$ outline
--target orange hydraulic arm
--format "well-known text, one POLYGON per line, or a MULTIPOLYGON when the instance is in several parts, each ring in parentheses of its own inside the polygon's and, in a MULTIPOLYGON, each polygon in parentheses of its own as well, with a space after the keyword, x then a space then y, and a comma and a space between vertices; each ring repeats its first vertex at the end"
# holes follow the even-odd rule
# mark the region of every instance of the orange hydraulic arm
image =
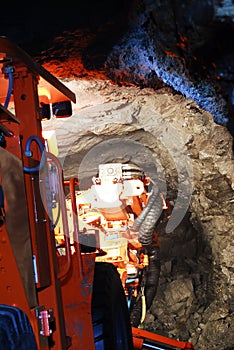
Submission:
POLYGON ((173 339, 163 336, 156 334, 140 329, 133 327, 132 328, 133 338, 134 350, 144 350, 148 349, 163 350, 177 350, 181 349, 188 350, 192 350, 194 349, 193 345, 189 342, 184 342, 173 339))

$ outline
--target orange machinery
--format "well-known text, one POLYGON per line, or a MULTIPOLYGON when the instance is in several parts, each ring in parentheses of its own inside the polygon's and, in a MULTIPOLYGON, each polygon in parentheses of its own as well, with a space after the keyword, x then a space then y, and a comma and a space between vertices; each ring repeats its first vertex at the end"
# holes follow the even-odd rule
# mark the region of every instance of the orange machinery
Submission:
POLYGON ((46 349, 63 350, 67 349, 80 350, 119 350, 148 349, 193 349, 192 344, 171 339, 147 332, 131 326, 125 295, 117 269, 113 264, 95 260, 102 252, 98 249, 85 250, 79 242, 79 232, 75 194, 76 179, 71 179, 68 184, 72 201, 73 243, 70 240, 64 189, 63 171, 57 158, 49 152, 42 136, 42 120, 50 117, 52 113, 58 117, 70 117, 72 103, 76 102, 76 95, 56 78, 38 64, 25 52, 5 37, 0 37, 0 214, 0 270, 1 274, 0 293, 0 348, 15 350, 42 350, 46 349), (56 224, 53 213, 55 202, 59 204, 57 208, 58 214, 62 221, 62 227, 64 238, 64 254, 59 254, 54 231, 56 224), (56 201, 53 192, 51 176, 56 168, 56 201))

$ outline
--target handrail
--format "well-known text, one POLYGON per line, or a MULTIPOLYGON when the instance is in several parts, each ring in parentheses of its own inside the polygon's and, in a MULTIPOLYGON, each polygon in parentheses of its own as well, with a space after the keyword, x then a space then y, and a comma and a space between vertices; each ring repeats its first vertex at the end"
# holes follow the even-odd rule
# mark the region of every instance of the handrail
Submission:
POLYGON ((72 211, 73 229, 73 231, 74 247, 77 255, 79 270, 81 277, 83 274, 81 252, 79 240, 79 230, 78 213, 77 208, 75 190, 75 186, 80 183, 79 182, 77 178, 73 177, 67 182, 66 180, 64 183, 65 185, 69 185, 70 194, 71 198, 72 211))

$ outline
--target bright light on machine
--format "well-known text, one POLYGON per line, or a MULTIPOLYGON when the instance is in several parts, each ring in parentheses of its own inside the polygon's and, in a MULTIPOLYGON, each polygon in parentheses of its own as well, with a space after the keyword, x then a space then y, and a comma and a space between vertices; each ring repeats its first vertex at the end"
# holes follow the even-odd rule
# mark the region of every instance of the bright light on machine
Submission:
MULTIPOLYGON (((51 95, 50 91, 48 87, 41 83, 38 86, 38 94, 40 102, 45 104, 49 104, 51 101, 51 95)), ((40 82, 44 80, 40 79, 40 82)))
POLYGON ((55 155, 56 156, 58 156, 58 149, 56 135, 54 130, 43 130, 42 133, 42 135, 45 141, 46 146, 46 150, 51 153, 55 155))

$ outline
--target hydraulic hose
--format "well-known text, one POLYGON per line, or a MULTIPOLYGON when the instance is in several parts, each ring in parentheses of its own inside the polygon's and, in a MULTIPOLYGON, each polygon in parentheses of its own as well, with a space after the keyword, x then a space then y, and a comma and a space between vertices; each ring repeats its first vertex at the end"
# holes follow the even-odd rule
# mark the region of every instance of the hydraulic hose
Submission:
POLYGON ((155 226, 159 218, 162 211, 162 199, 160 195, 159 189, 156 187, 157 188, 153 188, 153 192, 146 206, 142 212, 135 221, 134 226, 135 229, 138 230, 138 239, 141 244, 142 242, 142 245, 147 246, 151 244, 153 239, 153 235, 155 230, 155 226))
POLYGON ((152 194, 149 199, 146 206, 139 216, 136 219, 134 223, 134 228, 135 230, 139 230, 140 227, 147 216, 150 210, 154 204, 156 198, 159 194, 159 189, 157 187, 153 187, 152 192, 152 194))
POLYGON ((142 212, 134 222, 134 229, 138 231, 138 239, 145 249, 148 256, 149 264, 145 271, 143 291, 144 291, 144 296, 142 293, 142 297, 137 297, 136 301, 131 312, 131 321, 133 326, 137 327, 144 319, 143 315, 145 308, 147 311, 150 307, 156 294, 158 286, 161 267, 159 252, 160 247, 152 244, 155 231, 155 227, 158 220, 162 211, 163 203, 158 187, 154 186, 152 194, 146 206, 142 212))
MULTIPOLYGON (((30 148, 31 146, 32 141, 35 141, 39 147, 42 157, 44 153, 44 145, 42 141, 41 141, 39 137, 33 135, 29 137, 26 143, 25 150, 25 152, 24 152, 27 157, 31 157, 32 156, 32 152, 30 148)), ((38 171, 40 168, 40 162, 37 166, 29 168, 29 167, 24 166, 23 169, 25 171, 30 173, 33 172, 38 171)))
POLYGON ((12 66, 8 66, 4 68, 5 72, 8 76, 9 80, 8 90, 6 98, 4 105, 4 108, 6 108, 6 110, 9 104, 10 98, 12 93, 13 87, 13 72, 14 70, 12 66))
POLYGON ((145 248, 148 254, 149 264, 145 272, 144 281, 143 279, 144 285, 144 289, 143 287, 144 295, 140 293, 137 298, 130 313, 131 322, 134 327, 138 327, 140 323, 144 322, 144 314, 151 306, 157 291, 158 287, 161 268, 160 255, 160 250, 159 246, 147 246, 145 248))
POLYGON ((149 246, 147 247, 147 251, 149 262, 149 264, 148 269, 146 273, 145 294, 146 302, 146 310, 148 310, 152 304, 152 303, 157 291, 159 280, 161 268, 160 255, 160 248, 157 246, 149 246))

